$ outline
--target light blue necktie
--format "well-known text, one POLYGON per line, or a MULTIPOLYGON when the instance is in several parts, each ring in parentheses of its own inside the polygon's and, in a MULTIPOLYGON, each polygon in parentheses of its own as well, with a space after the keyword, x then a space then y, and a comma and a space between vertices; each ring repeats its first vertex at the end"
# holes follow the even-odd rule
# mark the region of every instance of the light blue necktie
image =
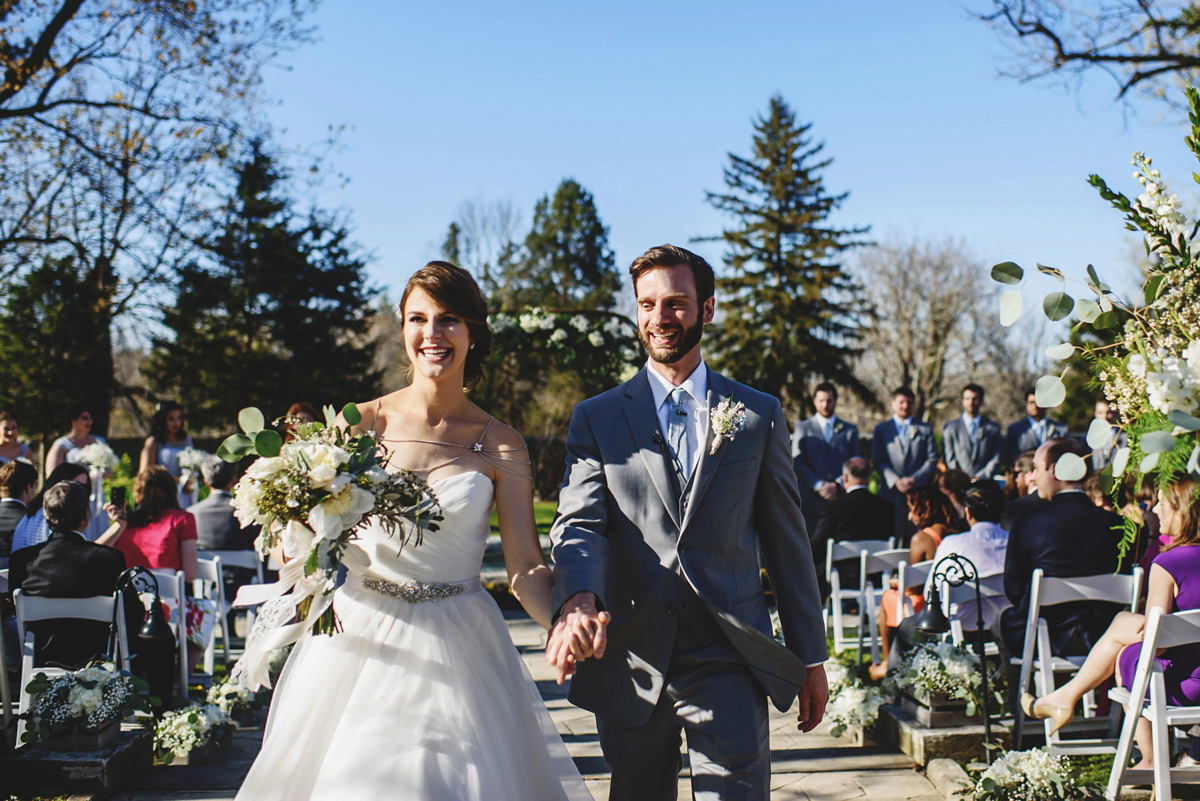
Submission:
POLYGON ((968 431, 970 440, 973 442, 976 440, 978 429, 978 421, 973 418, 968 425, 968 431))
POLYGON ((688 416, 683 404, 687 395, 684 389, 677 387, 670 394, 672 405, 668 415, 668 442, 676 459, 676 467, 682 482, 686 482, 691 470, 691 460, 688 451, 688 443, 687 432, 688 416))

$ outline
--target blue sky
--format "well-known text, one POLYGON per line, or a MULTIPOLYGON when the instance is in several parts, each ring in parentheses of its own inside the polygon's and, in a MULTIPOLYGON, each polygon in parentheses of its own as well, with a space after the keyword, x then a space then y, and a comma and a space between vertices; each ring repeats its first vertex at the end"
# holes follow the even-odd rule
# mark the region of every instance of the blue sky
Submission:
MULTIPOLYGON (((1142 149, 1190 199, 1193 163, 1182 144, 1181 115, 1163 106, 1121 107, 1111 78, 1097 72, 1076 93, 1051 82, 1022 83, 997 75, 1009 56, 1004 42, 963 10, 985 3, 793 0, 789 2, 460 2, 427 3, 327 0, 313 19, 320 40, 282 58, 292 69, 269 71, 265 89, 277 101, 269 116, 286 143, 305 144, 320 138, 331 125, 347 125, 333 163, 350 183, 325 188, 319 202, 349 211, 358 241, 372 253, 371 278, 396 295, 406 277, 436 252, 463 200, 512 200, 528 226, 535 200, 571 176, 592 192, 621 269, 648 246, 718 233, 727 222, 704 202, 704 190, 720 190, 727 152, 749 153, 752 121, 779 92, 835 161, 823 174, 828 191, 851 193, 835 220, 844 225, 872 225, 872 236, 961 237, 985 264, 1011 259, 1027 266, 1038 260, 1080 277, 1090 261, 1107 277, 1125 273, 1131 241, 1118 216, 1085 182, 1096 171, 1116 188, 1134 193, 1130 154, 1142 149)), ((716 263, 719 244, 693 245, 716 263)))

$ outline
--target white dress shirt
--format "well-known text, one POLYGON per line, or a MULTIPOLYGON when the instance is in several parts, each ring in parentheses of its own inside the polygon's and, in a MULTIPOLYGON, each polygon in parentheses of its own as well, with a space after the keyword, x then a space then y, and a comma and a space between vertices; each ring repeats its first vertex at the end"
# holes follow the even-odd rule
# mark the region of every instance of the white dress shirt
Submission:
MULTIPOLYGON (((980 578, 1002 574, 1004 570, 1008 533, 996 523, 981 521, 974 524, 967 532, 946 536, 938 546, 933 561, 935 567, 939 560, 950 554, 958 554, 969 560, 975 567, 980 578)), ((1002 609, 1011 605, 1005 597, 983 598, 983 615, 985 628, 989 626, 1002 609)), ((957 609, 952 610, 952 616, 962 620, 965 628, 973 630, 976 622, 975 602, 970 600, 958 605, 957 609)), ((932 578, 931 574, 927 579, 925 591, 927 597, 932 578)))
MULTIPOLYGON (((679 385, 687 394, 684 399, 684 409, 688 415, 686 431, 689 452, 691 456, 688 474, 694 471, 700 457, 700 452, 706 441, 708 419, 707 396, 707 368, 703 358, 700 363, 690 375, 679 385)), ((669 419, 673 405, 670 399, 670 393, 676 388, 648 362, 647 371, 662 435, 666 440, 669 429, 669 419)))

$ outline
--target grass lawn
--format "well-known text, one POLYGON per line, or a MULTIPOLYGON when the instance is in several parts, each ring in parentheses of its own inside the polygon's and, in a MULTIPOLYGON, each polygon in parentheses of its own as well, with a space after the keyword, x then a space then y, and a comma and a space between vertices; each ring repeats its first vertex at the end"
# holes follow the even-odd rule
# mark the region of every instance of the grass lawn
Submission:
MULTIPOLYGON (((534 511, 535 521, 539 535, 549 535, 556 508, 556 502, 548 501, 534 502, 534 511)), ((490 525, 492 534, 499 534, 496 509, 493 509, 490 525)))

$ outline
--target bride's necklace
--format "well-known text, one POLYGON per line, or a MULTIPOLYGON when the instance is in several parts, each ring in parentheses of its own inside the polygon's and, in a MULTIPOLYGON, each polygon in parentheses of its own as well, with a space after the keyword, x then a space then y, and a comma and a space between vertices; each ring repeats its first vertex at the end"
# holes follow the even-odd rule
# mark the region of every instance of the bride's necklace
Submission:
POLYGON ((463 452, 444 462, 427 468, 422 468, 419 472, 429 473, 452 464, 473 453, 495 468, 507 473, 532 480, 532 476, 504 466, 503 462, 516 466, 529 467, 532 463, 530 459, 524 461, 506 457, 500 454, 515 452, 507 450, 483 448, 483 440, 495 417, 490 417, 477 441, 470 445, 448 442, 417 439, 393 439, 380 436, 373 427, 378 418, 382 399, 377 405, 371 428, 367 432, 371 437, 382 442, 398 444, 423 444, 462 449, 463 452))

